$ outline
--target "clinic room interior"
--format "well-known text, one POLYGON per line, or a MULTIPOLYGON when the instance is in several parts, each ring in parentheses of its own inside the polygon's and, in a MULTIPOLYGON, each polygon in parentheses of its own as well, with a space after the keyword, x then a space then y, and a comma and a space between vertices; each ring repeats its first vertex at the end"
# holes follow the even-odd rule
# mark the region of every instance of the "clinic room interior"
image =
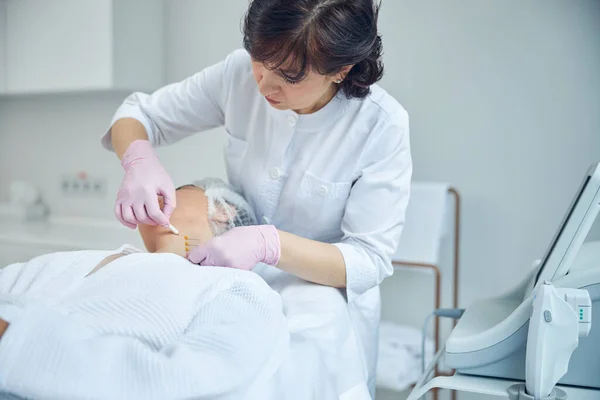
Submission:
MULTIPOLYGON (((600 378, 584 381, 571 377, 588 362, 600 377, 600 361, 580 361, 585 355, 600 360, 595 307, 600 303, 600 224, 597 220, 600 191, 600 0, 382 0, 298 0, 299 7, 282 0, 0 0, 0 393, 22 398, 373 399, 600 399, 600 378), (171 343, 160 342, 171 328, 143 330, 146 308, 140 308, 140 324, 119 353, 110 315, 101 317, 52 294, 60 283, 38 268, 61 272, 65 287, 86 304, 103 299, 90 293, 106 284, 106 298, 131 276, 114 271, 138 267, 145 259, 152 273, 128 285, 148 297, 153 286, 168 305, 183 303, 181 318, 205 318, 217 306, 219 325, 211 335, 222 335, 216 350, 192 345, 172 352, 166 348, 206 340, 186 338, 195 328, 183 326, 171 343), (338 15, 354 15, 358 40, 371 34, 368 44, 350 46, 369 57, 378 49, 383 73, 373 80, 373 66, 345 47, 346 67, 311 73, 297 81, 273 66, 268 44, 288 34, 283 22, 262 42, 265 24, 302 19, 306 30, 334 6, 338 15), (490 332, 501 335, 506 323, 523 316, 522 345, 512 355, 514 377, 499 356, 488 368, 455 353, 492 336, 465 339, 469 314, 486 299, 515 298, 519 299, 509 311, 489 310, 490 332), (592 326, 569 342, 547 319, 553 306, 554 321, 589 318, 592 326), (107 347, 92 379, 77 371, 77 357, 100 357, 81 340, 107 347), (141 369, 103 376, 102 366, 135 364, 122 353, 139 351, 141 369), (49 320, 34 319, 42 306, 60 315, 61 327, 42 328, 49 320), (571 296, 587 299, 586 311, 561 308, 571 296), (543 307, 539 325, 534 319, 545 290, 560 294, 543 307), (181 291, 171 291, 165 267, 182 276, 181 291), (241 299, 228 298, 225 286, 252 293, 241 299), (86 273, 73 254, 92 260, 86 273), (553 364, 565 367, 563 372, 544 375, 553 364), (79 271, 66 279, 67 261, 79 271), (64 350, 66 362, 50 359, 64 350), (36 340, 31 331, 49 332, 36 340)), ((314 36, 329 31, 321 25, 297 43, 315 52, 314 36)), ((115 295, 126 312, 134 312, 134 297, 115 295)), ((283 41, 282 47, 294 55, 298 48, 283 41)), ((308 56, 308 64, 325 60, 308 56)), ((181 317, 172 312, 165 322, 181 317)))

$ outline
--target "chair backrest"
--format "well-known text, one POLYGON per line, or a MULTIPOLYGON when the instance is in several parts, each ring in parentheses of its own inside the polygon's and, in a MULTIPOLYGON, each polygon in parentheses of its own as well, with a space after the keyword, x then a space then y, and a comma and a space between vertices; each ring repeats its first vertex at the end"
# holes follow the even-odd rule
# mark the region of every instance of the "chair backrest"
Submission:
POLYGON ((439 265, 441 241, 450 231, 451 215, 448 211, 452 203, 452 196, 449 191, 450 185, 446 183, 424 182, 412 182, 410 200, 407 208, 405 224, 398 248, 391 260, 395 261, 430 264, 439 265))

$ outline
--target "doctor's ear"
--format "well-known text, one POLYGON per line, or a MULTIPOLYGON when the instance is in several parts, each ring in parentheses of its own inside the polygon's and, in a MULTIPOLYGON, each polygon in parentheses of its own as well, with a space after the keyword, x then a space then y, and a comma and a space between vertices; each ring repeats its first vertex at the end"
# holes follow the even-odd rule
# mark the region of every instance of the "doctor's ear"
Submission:
POLYGON ((338 84, 342 82, 345 79, 349 72, 354 66, 354 65, 355 64, 342 67, 338 73, 333 77, 333 81, 338 84))

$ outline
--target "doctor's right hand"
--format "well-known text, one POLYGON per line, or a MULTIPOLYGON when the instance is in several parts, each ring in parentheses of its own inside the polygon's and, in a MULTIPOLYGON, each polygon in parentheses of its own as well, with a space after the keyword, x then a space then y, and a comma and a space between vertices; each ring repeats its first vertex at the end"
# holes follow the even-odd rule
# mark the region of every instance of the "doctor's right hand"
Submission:
POLYGON ((122 158, 121 164, 125 170, 125 175, 116 199, 114 213, 118 220, 127 227, 134 229, 140 224, 169 227, 169 218, 176 206, 176 198, 174 185, 171 178, 161 164, 150 142, 146 140, 136 140, 129 145, 122 158), (158 199, 159 195, 163 197, 164 206, 161 211, 158 199))

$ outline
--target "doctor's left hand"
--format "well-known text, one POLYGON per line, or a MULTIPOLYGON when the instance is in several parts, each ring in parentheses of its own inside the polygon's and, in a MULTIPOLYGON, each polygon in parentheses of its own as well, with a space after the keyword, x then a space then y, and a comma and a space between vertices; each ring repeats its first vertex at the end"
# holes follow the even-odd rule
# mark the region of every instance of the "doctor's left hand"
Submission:
POLYGON ((187 257, 191 262, 204 266, 216 266, 250 270, 258 263, 263 263, 274 266, 278 264, 281 252, 279 235, 277 229, 271 225, 260 225, 256 226, 250 226, 236 227, 220 236, 214 238, 207 242, 192 249, 187 257))

